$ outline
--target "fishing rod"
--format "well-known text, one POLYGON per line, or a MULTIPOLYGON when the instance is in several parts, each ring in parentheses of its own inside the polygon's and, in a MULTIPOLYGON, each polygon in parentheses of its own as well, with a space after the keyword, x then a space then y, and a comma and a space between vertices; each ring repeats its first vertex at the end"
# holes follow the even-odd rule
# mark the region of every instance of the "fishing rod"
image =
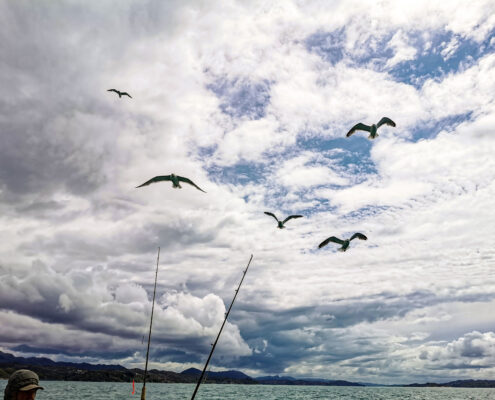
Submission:
POLYGON ((226 314, 223 322, 220 329, 215 341, 212 346, 210 353, 204 367, 200 377, 199 378, 191 399, 194 400, 195 397, 201 383, 202 383, 203 377, 207 368, 220 336, 221 333, 226 322, 232 307, 242 284, 251 262, 253 258, 252 254, 245 270, 243 271, 243 275, 240 282, 238 287, 235 291, 235 294, 228 310, 226 314))
POLYGON ((143 380, 143 385, 141 395, 141 400, 145 400, 146 398, 146 380, 148 364, 150 344, 151 338, 151 334, 153 318, 153 315, 155 300, 156 291, 157 277, 159 261, 160 251, 160 247, 158 247, 157 263, 156 267, 154 287, 152 306, 151 316, 150 320, 150 324, 148 340, 146 358, 144 375, 143 380))

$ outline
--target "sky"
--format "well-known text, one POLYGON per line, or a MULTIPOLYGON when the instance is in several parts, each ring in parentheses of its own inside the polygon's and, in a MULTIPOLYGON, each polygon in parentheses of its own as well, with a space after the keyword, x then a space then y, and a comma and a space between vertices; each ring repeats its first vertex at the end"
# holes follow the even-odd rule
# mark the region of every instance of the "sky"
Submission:
POLYGON ((20 356, 46 356, 54 360, 114 364, 143 368, 158 246, 161 250, 149 367, 180 372, 188 367, 202 368, 251 253, 254 257, 211 362, 211 370, 238 369, 252 376, 283 375, 393 384, 464 379, 492 379, 495 375, 495 156, 495 2, 491 0, 413 1, 297 1, 102 0, 94 3, 81 0, 0 0, 0 205, 0 350, 20 356), (179 190, 166 181, 136 189, 149 178, 172 173, 192 179, 206 194, 185 183, 179 190), (345 136, 355 123, 375 124, 386 115, 397 127, 381 126, 377 139, 369 140, 365 131, 345 136), (331 235, 346 239, 356 232, 363 232, 369 240, 354 240, 344 254, 333 242, 319 250, 317 245, 331 235), (266 210, 282 219, 291 214, 304 215, 279 229, 266 210), (133 98, 119 98, 110 87, 129 92, 133 98))

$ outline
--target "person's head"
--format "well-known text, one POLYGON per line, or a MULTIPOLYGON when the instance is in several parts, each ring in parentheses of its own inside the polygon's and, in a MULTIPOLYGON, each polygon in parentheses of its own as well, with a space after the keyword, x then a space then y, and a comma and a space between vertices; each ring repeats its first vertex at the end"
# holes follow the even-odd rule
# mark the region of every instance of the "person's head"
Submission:
POLYGON ((29 370, 22 369, 16 371, 11 375, 5 388, 4 396, 4 400, 31 400, 35 399, 36 393, 38 389, 45 389, 39 385, 39 378, 37 374, 29 370))

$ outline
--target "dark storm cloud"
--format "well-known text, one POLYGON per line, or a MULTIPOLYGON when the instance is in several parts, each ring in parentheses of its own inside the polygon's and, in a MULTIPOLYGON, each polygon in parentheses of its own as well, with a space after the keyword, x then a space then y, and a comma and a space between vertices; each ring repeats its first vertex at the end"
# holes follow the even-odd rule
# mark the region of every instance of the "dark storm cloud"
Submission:
MULTIPOLYGON (((10 350, 23 353, 42 354, 73 356, 79 352, 80 354, 80 348, 76 346, 68 347, 65 348, 61 347, 56 348, 42 347, 34 347, 26 344, 22 344, 11 348, 10 350)), ((105 352, 104 350, 93 351, 85 349, 83 353, 85 357, 91 357, 107 359, 115 359, 131 357, 135 350, 131 348, 123 351, 114 350, 105 352)))
MULTIPOLYGON (((360 340, 349 336, 338 330, 310 328, 301 327, 297 329, 284 331, 266 332, 263 337, 267 342, 266 348, 255 351, 248 357, 240 357, 231 361, 224 360, 225 365, 231 368, 242 368, 259 369, 272 373, 281 373, 288 367, 307 361, 317 364, 332 364, 358 357, 383 354, 376 357, 379 361, 385 357, 387 348, 367 338, 360 340)), ((246 340, 251 347, 256 348, 256 340, 246 340)))
MULTIPOLYGON (((201 363, 208 352, 207 348, 201 348, 201 352, 190 354, 192 353, 181 350, 166 348, 155 348, 150 350, 150 358, 159 362, 165 362, 188 363, 201 363)), ((195 341, 191 341, 185 344, 190 344, 195 341)), ((187 349, 189 347, 183 347, 187 349)), ((153 340, 154 343, 154 337, 153 340)))
POLYGON ((6 275, 7 270, 1 271, 0 289, 0 299, 1 309, 32 317, 47 323, 58 323, 93 332, 99 332, 126 338, 136 338, 135 325, 142 326, 144 322, 144 317, 128 312, 127 308, 112 304, 110 295, 103 286, 96 287, 95 278, 89 273, 78 272, 74 277, 60 275, 38 263, 33 265, 33 269, 22 276, 20 270, 6 275), (84 285, 87 289, 80 292, 77 288, 81 274, 89 282, 84 285))
POLYGON ((211 349, 211 344, 214 340, 214 338, 201 338, 197 337, 183 338, 177 338, 170 339, 162 337, 158 335, 153 335, 153 341, 155 348, 152 354, 157 361, 166 362, 178 362, 183 363, 200 362, 204 359, 204 355, 209 353, 211 349))
MULTIPOLYGON (((10 65, 11 70, 1 75, 0 82, 16 81, 18 76, 30 76, 33 81, 18 85, 24 88, 24 93, 14 90, 9 95, 9 100, 0 102, 1 113, 9 117, 0 119, 0 131, 2 135, 2 145, 0 149, 0 180, 3 201, 18 202, 19 196, 36 194, 38 198, 58 190, 67 190, 76 194, 83 194, 94 190, 106 180, 102 170, 105 159, 108 155, 108 148, 101 136, 100 127, 107 127, 112 124, 106 122, 104 107, 98 108, 99 117, 94 114, 98 109, 88 110, 79 100, 74 100, 72 96, 82 96, 81 89, 81 77, 74 76, 70 78, 71 84, 55 81, 67 75, 62 64, 51 65, 50 59, 55 60, 72 59, 70 55, 62 51, 57 54, 46 55, 47 59, 41 56, 39 61, 35 59, 27 65, 10 65)), ((94 99, 85 92, 87 103, 94 99)), ((7 62, 13 63, 13 56, 6 58, 7 62)), ((49 54, 52 49, 44 49, 49 54)))
POLYGON ((462 292, 470 287, 466 287, 440 294, 425 290, 401 294, 386 292, 374 295, 337 301, 332 304, 320 305, 290 309, 282 311, 262 309, 254 305, 240 302, 236 305, 237 313, 232 316, 232 320, 241 326, 246 337, 250 339, 254 327, 249 323, 249 319, 255 314, 256 325, 254 329, 263 331, 269 328, 273 331, 283 331, 295 329, 302 326, 306 323, 310 326, 317 326, 325 328, 346 328, 365 322, 371 323, 397 317, 403 317, 408 313, 414 310, 440 304, 458 301, 465 302, 489 301, 495 298, 495 294, 488 291, 474 294, 466 294, 462 292))
POLYGON ((462 362, 458 363, 450 363, 441 365, 436 367, 432 367, 431 369, 436 370, 456 370, 473 369, 477 370, 478 369, 486 369, 493 368, 493 365, 480 365, 478 364, 474 365, 462 362))
MULTIPOLYGON (((55 190, 64 188, 76 194, 82 194, 92 191, 104 182, 105 178, 101 171, 106 154, 104 147, 98 151, 88 150, 88 141, 94 138, 91 132, 81 132, 77 122, 74 117, 55 117, 60 120, 51 126, 52 119, 46 115, 27 120, 22 111, 10 113, 12 120, 8 123, 2 123, 0 128, 4 137, 4 142, 0 150, 0 179, 8 194, 3 196, 4 200, 17 201, 17 195, 36 193, 50 193, 55 190)), ((26 107, 22 104, 21 109, 26 107)))
MULTIPOLYGON (((57 349, 64 354, 96 354, 101 352, 101 357, 112 358, 116 353, 140 351, 139 344, 149 322, 150 296, 141 286, 126 282, 118 284, 112 289, 109 277, 118 282, 114 272, 104 269, 82 270, 71 271, 65 275, 59 274, 38 261, 30 269, 14 270, 0 266, 0 308, 2 324, 0 331, 0 342, 5 343, 23 344, 30 343, 33 347, 48 349, 54 354, 57 349)), ((189 294, 158 298, 155 310, 154 342, 158 350, 186 352, 193 360, 209 351, 211 341, 220 324, 225 308, 218 297, 210 295, 202 299, 189 294), (204 329, 212 332, 205 335, 204 329)), ((227 324, 224 336, 228 335, 227 352, 246 351, 247 348, 231 325, 227 324)), ((163 288, 159 287, 158 292, 163 294, 163 288)))
POLYGON ((422 352, 419 356, 420 359, 430 361, 434 367, 444 367, 450 369, 464 369, 466 364, 472 367, 490 365, 495 359, 495 334, 492 332, 483 332, 474 331, 468 333, 444 346, 432 347, 422 352))
POLYGON ((122 61, 136 29, 148 28, 141 35, 149 35, 164 24, 172 29, 174 2, 163 3, 152 1, 138 4, 123 1, 119 8, 104 2, 92 5, 39 2, 3 2, 0 6, 0 52, 2 56, 0 67, 0 86, 7 95, 0 98, 0 131, 2 142, 0 149, 0 195, 3 202, 16 203, 23 197, 33 197, 45 203, 50 201, 43 198, 57 191, 66 191, 78 195, 91 193, 107 181, 105 165, 110 161, 115 150, 115 141, 128 116, 125 110, 114 105, 106 90, 112 81, 103 82, 105 75, 111 81, 112 68, 122 61))
POLYGON ((0 339, 4 345, 13 350, 30 353, 38 350, 51 354, 84 355, 91 354, 100 357, 112 358, 114 354, 128 354, 132 349, 136 350, 136 340, 124 339, 95 332, 76 329, 59 324, 48 324, 41 322, 37 319, 15 314, 11 312, 4 312, 0 310, 0 317, 2 321, 0 328, 0 339))
MULTIPOLYGON (((372 296, 350 299, 330 305, 289 309, 285 311, 265 310, 239 302, 236 306, 236 311, 232 315, 232 322, 240 327, 245 340, 254 349, 262 338, 269 343, 265 351, 254 352, 252 356, 232 360, 227 364, 233 368, 259 368, 272 373, 281 373, 285 368, 311 358, 319 364, 341 362, 345 361, 345 365, 357 367, 364 356, 368 364, 373 365, 386 360, 388 348, 372 336, 358 337, 346 335, 346 329, 360 323, 372 323, 377 321, 403 317, 410 312, 429 306, 459 301, 466 302, 489 301, 495 298, 494 294, 489 292, 469 295, 462 294, 463 288, 441 295, 428 291, 417 291, 402 295, 386 292, 372 296)), ((482 347, 471 347, 469 337, 457 346, 459 355, 481 355, 482 347)))

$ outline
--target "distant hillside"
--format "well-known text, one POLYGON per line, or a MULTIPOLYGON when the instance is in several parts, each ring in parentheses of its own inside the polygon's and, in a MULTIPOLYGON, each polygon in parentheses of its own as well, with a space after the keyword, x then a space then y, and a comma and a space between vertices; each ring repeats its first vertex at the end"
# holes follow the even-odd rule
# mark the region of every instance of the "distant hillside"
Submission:
MULTIPOLYGON (((119 365, 114 365, 62 362, 56 362, 47 358, 41 358, 33 357, 29 358, 17 357, 11 354, 0 352, 0 378, 7 379, 14 370, 22 368, 28 368, 39 374, 41 380, 90 381, 128 382, 132 381, 141 382, 145 371, 141 369, 128 369, 119 365)), ((285 385, 314 385, 361 386, 358 384, 344 381, 310 380, 303 380, 285 376, 270 376, 253 378, 239 371, 231 370, 218 372, 208 371, 204 381, 206 383, 229 384, 262 384, 285 385)), ((191 368, 179 373, 169 371, 149 370, 147 379, 149 382, 172 383, 196 383, 201 373, 199 369, 191 368)))
MULTIPOLYGON (((12 372, 18 369, 25 368, 35 371, 39 376, 41 380, 87 381, 102 382, 129 382, 134 379, 137 382, 142 382, 144 373, 144 369, 128 369, 119 365, 113 365, 61 362, 56 362, 50 359, 33 357, 31 358, 17 357, 11 354, 5 353, 0 351, 0 379, 8 379, 12 372)), ((194 369, 187 370, 182 373, 152 369, 148 371, 147 382, 168 383, 196 383, 201 371, 194 369)), ((248 376, 238 371, 226 371, 224 372, 209 372, 207 375, 206 383, 214 383, 223 384, 232 383, 257 384, 257 382, 248 376)))
POLYGON ((48 366, 71 367, 83 370, 126 370, 126 368, 122 366, 118 365, 92 364, 86 363, 56 362, 47 358, 29 357, 31 358, 17 357, 11 354, 2 352, 0 350, 0 366, 9 364, 10 365, 20 365, 43 366, 48 366))
MULTIPOLYGON (((206 381, 211 380, 209 379, 228 381, 224 383, 234 383, 253 384, 257 383, 256 380, 241 372, 233 370, 227 371, 218 371, 220 372, 207 371, 206 376, 206 381)), ((201 375, 201 371, 195 368, 189 368, 189 369, 182 371, 180 375, 193 376, 197 379, 201 375)))
POLYGON ((430 383, 420 384, 416 383, 408 385, 403 386, 410 387, 448 387, 471 388, 495 388, 495 380, 457 380, 455 381, 449 382, 441 384, 435 383, 430 383))
POLYGON ((295 378, 288 376, 280 376, 277 375, 273 376, 263 376, 255 378, 256 380, 261 381, 284 381, 295 380, 295 378))
MULTIPOLYGON (((253 378, 239 371, 231 370, 230 371, 212 372, 207 372, 207 379, 231 379, 233 384, 235 380, 238 383, 256 383, 268 385, 312 385, 319 386, 323 385, 328 386, 363 386, 360 384, 344 381, 338 381, 319 379, 298 379, 288 376, 268 376, 253 378)), ((200 377, 201 371, 194 368, 190 368, 182 372, 181 374, 200 377)))
MULTIPOLYGON (((93 364, 85 363, 56 362, 47 358, 32 357, 28 358, 19 357, 0 351, 0 379, 7 379, 16 370, 22 368, 30 369, 36 372, 42 380, 88 381, 101 382, 129 382, 133 380, 141 383, 145 371, 141 369, 128 369, 120 365, 93 364)), ((253 378, 239 371, 231 370, 230 371, 208 372, 204 383, 232 384, 303 385, 348 386, 365 386, 369 384, 348 382, 343 380, 309 379, 298 379, 288 376, 265 376, 253 378)), ((199 369, 191 368, 179 373, 168 371, 152 370, 148 371, 147 382, 172 383, 196 383, 201 373, 199 369)), ((452 387, 475 388, 495 388, 495 380, 459 380, 441 384, 434 383, 399 385, 407 387, 452 387)))
POLYGON ((357 383, 350 382, 342 380, 338 380, 314 379, 298 379, 288 376, 267 376, 255 378, 258 382, 262 384, 275 385, 293 385, 316 386, 364 386, 364 385, 357 383))

